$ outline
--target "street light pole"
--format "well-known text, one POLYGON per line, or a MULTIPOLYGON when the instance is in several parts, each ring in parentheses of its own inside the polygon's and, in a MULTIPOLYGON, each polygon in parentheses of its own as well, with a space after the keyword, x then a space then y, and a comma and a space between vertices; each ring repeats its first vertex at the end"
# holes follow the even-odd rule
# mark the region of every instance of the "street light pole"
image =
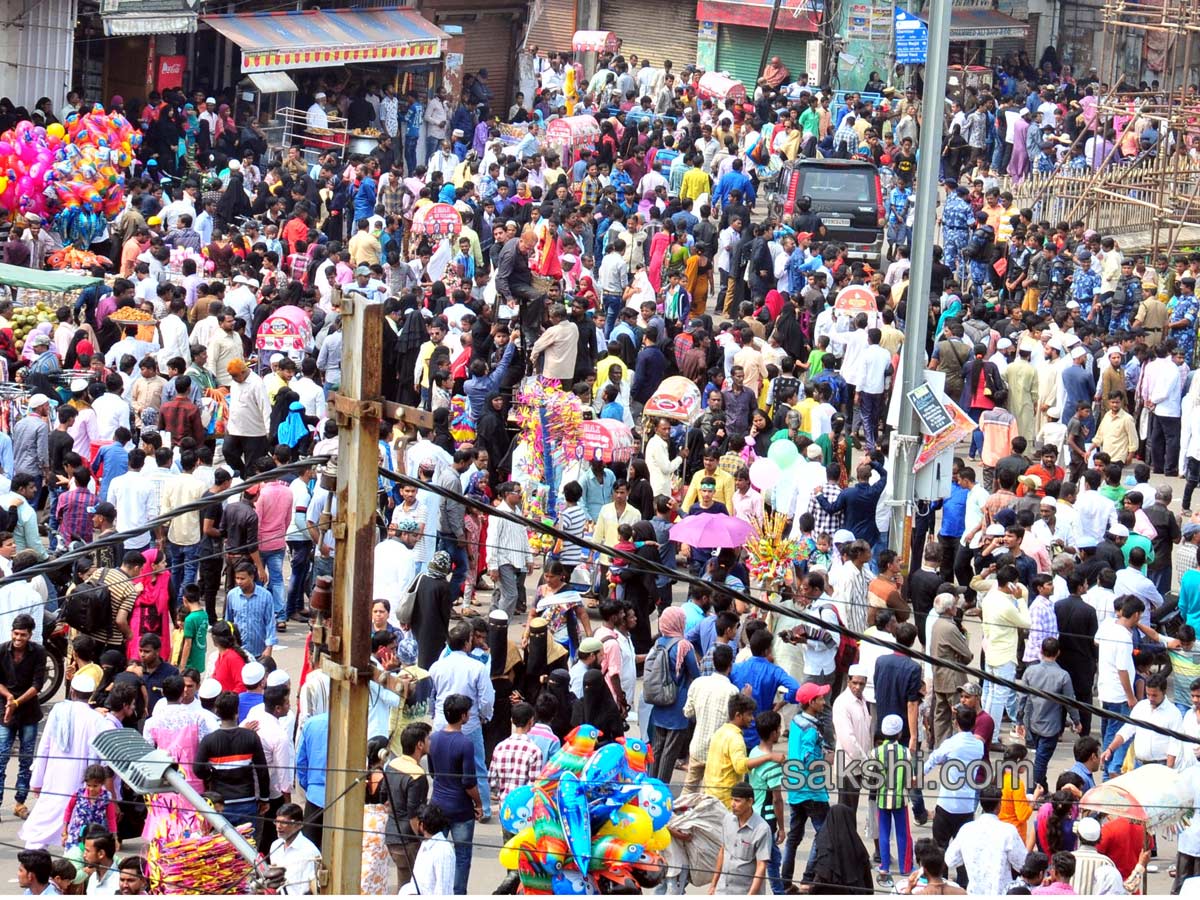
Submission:
MULTIPOLYGON (((913 248, 899 383, 893 388, 901 391, 898 426, 893 439, 896 446, 893 479, 893 502, 903 518, 903 527, 890 529, 890 546, 905 559, 905 545, 912 530, 911 523, 916 483, 912 468, 921 440, 919 420, 906 392, 924 382, 922 372, 924 367, 936 220, 940 150, 943 134, 952 0, 931 0, 928 10, 928 42, 922 103, 923 113, 920 137, 921 154, 918 162, 916 199, 911 244, 913 248)), ((912 548, 913 556, 919 555, 923 548, 912 548)))

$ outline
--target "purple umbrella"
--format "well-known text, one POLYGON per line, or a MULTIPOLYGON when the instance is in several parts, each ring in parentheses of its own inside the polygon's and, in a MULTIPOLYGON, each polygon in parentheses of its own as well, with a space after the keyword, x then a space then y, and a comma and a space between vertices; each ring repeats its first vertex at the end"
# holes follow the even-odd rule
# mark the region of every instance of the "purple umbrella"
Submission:
POLYGON ((751 524, 726 514, 702 513, 688 516, 672 526, 669 533, 672 540, 695 547, 712 549, 717 548, 733 548, 743 546, 754 531, 751 524))

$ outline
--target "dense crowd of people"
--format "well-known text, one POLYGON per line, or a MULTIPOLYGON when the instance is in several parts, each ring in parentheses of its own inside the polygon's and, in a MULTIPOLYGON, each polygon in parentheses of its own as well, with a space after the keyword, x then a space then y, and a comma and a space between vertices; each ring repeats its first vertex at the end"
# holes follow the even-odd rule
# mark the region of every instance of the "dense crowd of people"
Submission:
MULTIPOLYGON (((17 340, 22 295, 0 301, 0 353, 25 392, 0 445, 0 699, 0 800, 14 753, 19 883, 31 892, 142 893, 148 886, 145 858, 116 855, 121 841, 182 841, 209 834, 207 821, 173 795, 136 796, 97 755, 91 740, 103 730, 130 727, 173 755, 210 806, 249 831, 297 894, 316 887, 326 795, 330 681, 308 646, 302 671, 283 672, 273 655, 281 634, 310 626, 335 555, 338 428, 330 396, 342 382, 344 300, 383 304, 383 397, 432 414, 416 434, 389 420, 379 434, 380 465, 416 481, 380 480, 371 645, 362 892, 467 893, 477 833, 514 789, 530 783, 581 723, 597 727, 601 744, 640 738, 650 747, 649 772, 676 790, 675 817, 692 817, 663 883, 729 893, 1119 893, 1144 890, 1147 828, 1119 815, 1084 815, 1078 800, 1098 783, 1151 763, 1184 811, 1200 794, 1200 581, 1192 497, 1200 477, 1200 378, 1194 377, 1200 256, 1127 256, 1100 223, 1040 221, 995 179, 1182 146, 1152 125, 1105 120, 1095 105, 1108 86, 1076 79, 1049 54, 1035 71, 1022 56, 996 68, 994 93, 970 90, 949 110, 939 246, 933 248, 926 358, 937 388, 977 423, 943 498, 917 507, 908 561, 886 547, 901 526, 891 502, 886 412, 909 327, 910 223, 921 117, 919 80, 903 96, 877 79, 842 101, 772 59, 745 103, 698 96, 698 69, 605 53, 589 75, 564 54, 537 55, 538 94, 507 109, 479 70, 457 95, 318 78, 300 92, 310 129, 326 128, 331 114, 383 134, 374 153, 349 157, 268 146, 262 124, 203 93, 112 101, 146 129, 141 161, 105 239, 115 271, 17 340), (583 418, 615 422, 637 438, 631 460, 590 459, 556 488, 557 545, 541 549, 519 518, 537 492, 522 466, 522 396, 533 379, 574 399, 583 418), (889 251, 878 270, 851 257, 803 196, 789 217, 767 216, 763 196, 784 161, 812 155, 869 159, 883 176, 889 251), (795 547, 784 577, 764 581, 749 548, 680 544, 671 526, 700 514, 779 524, 773 540, 795 547), (942 783, 930 812, 916 775, 989 760, 1014 764, 1001 779, 942 783), (42 712, 53 616, 69 626, 65 697, 42 712), (596 116, 599 135, 584 147, 545 144, 546 123, 566 113, 596 116), (695 410, 646 416, 664 380, 678 374, 695 388, 695 410), (296 348, 275 351, 259 340, 280 314, 296 309, 296 348), (877 308, 848 316, 833 305, 846 286, 869 289, 877 308), (59 580, 32 568, 63 550, 71 554, 59 580), (747 601, 759 597, 807 611, 804 623, 747 601), (765 490, 753 474, 760 459, 784 470, 765 490), (855 774, 870 760, 887 775, 872 787, 855 774), (436 203, 453 210, 438 232, 424 218, 436 203), (976 673, 913 659, 914 648, 976 673)), ((2 248, 5 263, 41 268, 57 244, 49 223, 17 217, 2 248)), ((1191 818, 1178 836, 1174 893, 1200 872, 1200 826, 1191 818)), ((42 125, 56 117, 49 100, 36 104, 42 125)))

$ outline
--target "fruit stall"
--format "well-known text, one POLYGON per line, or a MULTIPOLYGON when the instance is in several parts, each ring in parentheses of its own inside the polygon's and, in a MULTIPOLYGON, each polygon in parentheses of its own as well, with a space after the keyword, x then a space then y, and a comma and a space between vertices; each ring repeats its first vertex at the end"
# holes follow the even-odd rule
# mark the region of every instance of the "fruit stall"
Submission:
POLYGON ((43 271, 0 263, 0 285, 7 289, 14 303, 14 308, 11 318, 15 346, 18 351, 23 350, 25 337, 41 323, 57 324, 56 310, 64 304, 74 306, 75 296, 67 296, 90 286, 101 283, 103 279, 84 274, 61 271, 43 271))

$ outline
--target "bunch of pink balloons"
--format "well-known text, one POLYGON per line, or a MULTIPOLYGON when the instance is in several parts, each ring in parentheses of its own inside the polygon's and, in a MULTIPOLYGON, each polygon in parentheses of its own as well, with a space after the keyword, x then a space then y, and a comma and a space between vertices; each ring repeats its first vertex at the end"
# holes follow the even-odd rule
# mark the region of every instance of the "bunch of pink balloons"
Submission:
POLYGON ((124 171, 132 162, 142 136, 121 113, 106 114, 98 103, 89 114, 70 114, 65 123, 53 123, 46 128, 25 120, 0 136, 0 206, 6 213, 37 214, 47 220, 53 219, 53 227, 66 241, 90 243, 104 231, 105 219, 119 213, 123 205, 124 171))

